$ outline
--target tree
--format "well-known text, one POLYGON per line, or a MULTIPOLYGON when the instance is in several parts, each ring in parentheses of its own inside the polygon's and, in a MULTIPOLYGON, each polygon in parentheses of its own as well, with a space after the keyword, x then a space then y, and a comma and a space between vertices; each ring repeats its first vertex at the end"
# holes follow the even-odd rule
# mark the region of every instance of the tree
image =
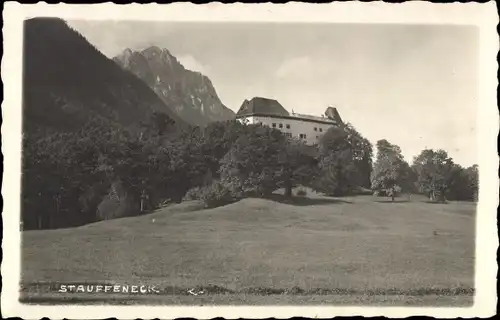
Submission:
POLYGON ((214 122, 209 124, 204 128, 200 130, 200 136, 199 138, 201 150, 206 157, 206 163, 209 168, 209 170, 214 176, 214 178, 218 178, 218 173, 221 159, 225 156, 237 139, 241 136, 254 129, 253 126, 245 126, 235 120, 230 121, 220 122, 214 122))
POLYGON ((475 164, 465 169, 465 174, 467 175, 468 179, 468 188, 471 193, 471 200, 476 201, 478 201, 479 185, 479 169, 477 164, 475 164))
POLYGON ((445 196, 449 191, 453 170, 455 166, 452 159, 448 155, 446 151, 440 150, 435 151, 431 149, 425 149, 414 159, 412 167, 416 174, 420 191, 426 193, 432 201, 445 201, 445 196))
POLYGON ((360 179, 354 163, 352 160, 352 153, 348 150, 342 150, 340 151, 334 152, 321 156, 318 165, 318 177, 315 184, 315 189, 328 195, 335 196, 343 196, 348 194, 354 190, 358 186, 357 181, 360 179))
POLYGON ((319 191, 329 195, 341 196, 349 193, 361 185, 360 173, 357 166, 358 160, 362 160, 369 153, 364 153, 357 147, 361 144, 352 143, 358 141, 355 134, 353 134, 343 128, 334 127, 329 129, 321 138, 319 142, 318 175, 313 187, 319 191))
POLYGON ((68 133, 56 133, 41 137, 25 135, 23 139, 23 149, 22 174, 23 194, 22 213, 23 225, 28 229, 39 228, 52 228, 72 226, 95 221, 97 204, 103 195, 106 182, 106 176, 97 170, 99 153, 103 144, 107 143, 107 139, 102 130, 88 128, 68 133))
POLYGON ((163 112, 153 111, 147 118, 145 121, 140 121, 140 128, 141 132, 140 137, 143 139, 149 138, 157 136, 161 137, 169 133, 173 133, 176 131, 175 122, 173 119, 163 112))
POLYGON ((358 173, 358 179, 359 177, 358 185, 365 188, 370 188, 371 184, 372 161, 373 151, 372 144, 357 131, 351 123, 347 123, 344 128, 344 129, 347 134, 347 140, 350 144, 353 156, 354 164, 358 173))
POLYGON ((233 194, 240 196, 250 195, 257 196, 265 196, 270 194, 279 187, 279 175, 282 168, 280 160, 280 155, 283 151, 283 147, 285 144, 285 137, 280 131, 263 126, 252 126, 252 130, 238 138, 221 161, 220 174, 221 180, 229 186, 233 194))
POLYGON ((478 174, 477 165, 474 165, 468 168, 464 168, 458 164, 454 164, 450 171, 449 182, 449 188, 446 194, 446 198, 452 200, 473 201, 477 201, 478 185, 478 174))
POLYGON ((317 152, 315 148, 305 145, 304 142, 293 138, 287 138, 278 159, 281 169, 278 176, 279 185, 285 188, 285 197, 292 197, 292 188, 300 184, 305 185, 310 184, 315 174, 315 168, 317 164, 316 154, 317 152))
POLYGON ((390 196, 393 202, 397 193, 403 191, 403 189, 408 187, 409 173, 409 166, 404 160, 399 147, 390 143, 386 140, 379 140, 377 143, 377 157, 374 166, 371 179, 371 184, 374 191, 383 192, 390 196))
POLYGON ((167 114, 159 112, 153 112, 151 122, 158 135, 161 136, 169 132, 174 128, 175 122, 172 118, 170 118, 167 114))

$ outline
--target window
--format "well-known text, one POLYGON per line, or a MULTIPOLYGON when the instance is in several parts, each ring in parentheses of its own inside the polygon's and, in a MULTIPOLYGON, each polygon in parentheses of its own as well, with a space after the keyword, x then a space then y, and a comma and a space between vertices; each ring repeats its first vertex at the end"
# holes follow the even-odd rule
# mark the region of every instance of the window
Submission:
POLYGON ((286 131, 285 136, 291 138, 292 136, 293 135, 289 132, 287 132, 286 131))
POLYGON ((319 139, 319 136, 316 136, 316 139, 319 139))
POLYGON ((319 132, 322 132, 324 130, 321 128, 319 128, 319 132))
POLYGON ((290 129, 290 124, 286 124, 286 128, 289 129, 290 129))
POLYGON ((299 134, 299 138, 302 139, 306 139, 306 134, 299 134))
POLYGON ((319 129, 316 127, 314 127, 314 131, 317 131, 319 129))
POLYGON ((276 123, 272 123, 272 127, 275 128, 276 128, 276 123))
POLYGON ((279 128, 283 128, 283 124, 281 122, 279 125, 279 128))

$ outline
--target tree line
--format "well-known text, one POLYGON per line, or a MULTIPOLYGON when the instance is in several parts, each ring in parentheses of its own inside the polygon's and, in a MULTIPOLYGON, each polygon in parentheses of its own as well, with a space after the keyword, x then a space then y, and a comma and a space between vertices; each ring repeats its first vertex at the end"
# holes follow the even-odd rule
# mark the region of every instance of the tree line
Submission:
POLYGON ((419 193, 427 195, 430 200, 442 202, 449 200, 477 201, 478 195, 478 165, 465 168, 455 163, 445 150, 424 149, 419 155, 414 158, 411 167, 403 158, 400 147, 390 143, 386 140, 379 140, 377 144, 377 156, 371 177, 372 188, 376 193, 390 196, 394 201, 394 197, 401 193, 419 193))
POLYGON ((265 197, 283 187, 285 196, 292 197, 292 188, 302 185, 331 196, 342 196, 370 190, 393 197, 402 192, 424 193, 435 199, 474 200, 477 196, 477 166, 463 168, 453 162, 444 151, 423 150, 410 167, 404 160, 398 147, 384 140, 377 142, 377 160, 372 164, 373 151, 371 143, 350 124, 329 130, 321 137, 317 146, 307 146, 300 140, 287 137, 278 130, 261 125, 242 125, 237 120, 211 123, 205 127, 176 128, 168 117, 155 112, 139 131, 127 131, 118 126, 90 124, 74 132, 48 134, 42 137, 27 134, 23 136, 22 201, 22 221, 24 229, 57 228, 75 226, 96 221, 145 213, 165 203, 181 201, 185 199, 200 199, 209 207, 224 204, 246 197, 265 197))

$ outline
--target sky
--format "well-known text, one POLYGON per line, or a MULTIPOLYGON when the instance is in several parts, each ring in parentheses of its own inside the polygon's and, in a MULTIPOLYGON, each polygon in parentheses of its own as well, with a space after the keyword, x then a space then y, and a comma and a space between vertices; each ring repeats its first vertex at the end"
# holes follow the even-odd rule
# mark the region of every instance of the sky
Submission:
POLYGON ((425 148, 444 149, 459 165, 468 166, 478 162, 476 129, 478 77, 479 31, 474 26, 441 25, 290 23, 178 22, 108 21, 68 21, 68 23, 109 58, 127 49, 141 50, 153 45, 168 49, 188 69, 199 71, 210 78, 222 102, 236 113, 244 100, 257 96, 277 99, 287 110, 320 116, 329 105, 335 106, 344 121, 353 124, 358 131, 375 145, 378 140, 385 139, 401 147, 404 157, 409 162, 425 148))

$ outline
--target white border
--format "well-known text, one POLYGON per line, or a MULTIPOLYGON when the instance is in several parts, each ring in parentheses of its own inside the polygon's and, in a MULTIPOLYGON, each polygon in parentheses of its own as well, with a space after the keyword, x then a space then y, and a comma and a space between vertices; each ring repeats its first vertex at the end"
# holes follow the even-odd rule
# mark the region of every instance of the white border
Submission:
POLYGON ((2 266, 3 288, 1 305, 4 316, 18 316, 24 318, 100 318, 115 317, 125 319, 162 317, 175 318, 179 317, 212 318, 216 317, 233 318, 243 317, 250 318, 327 317, 356 315, 398 317, 422 315, 446 318, 465 317, 488 317, 495 314, 496 298, 496 250, 498 246, 498 237, 496 223, 496 210, 498 203, 499 180, 497 172, 499 160, 496 147, 496 139, 499 129, 499 118, 496 99, 497 69, 496 57, 499 47, 499 41, 496 29, 498 18, 495 2, 489 2, 484 4, 472 3, 435 4, 417 1, 399 4, 346 2, 326 4, 306 4, 300 3, 276 4, 231 4, 212 3, 205 5, 178 3, 167 5, 148 4, 115 5, 111 3, 87 5, 48 4, 44 3, 24 5, 14 2, 4 3, 4 53, 1 70, 5 96, 3 102, 2 151, 4 155, 4 177, 2 191, 4 202, 4 231, 3 248, 4 258, 2 266), (360 307, 323 307, 317 306, 267 307, 224 306, 208 307, 92 306, 67 306, 63 307, 22 305, 18 301, 18 290, 20 263, 19 205, 20 185, 21 121, 21 97, 22 23, 24 19, 36 16, 57 16, 65 19, 120 20, 209 21, 247 21, 377 23, 464 24, 477 26, 480 31, 480 83, 478 119, 478 133, 480 180, 476 246, 476 302, 471 308, 360 307))

